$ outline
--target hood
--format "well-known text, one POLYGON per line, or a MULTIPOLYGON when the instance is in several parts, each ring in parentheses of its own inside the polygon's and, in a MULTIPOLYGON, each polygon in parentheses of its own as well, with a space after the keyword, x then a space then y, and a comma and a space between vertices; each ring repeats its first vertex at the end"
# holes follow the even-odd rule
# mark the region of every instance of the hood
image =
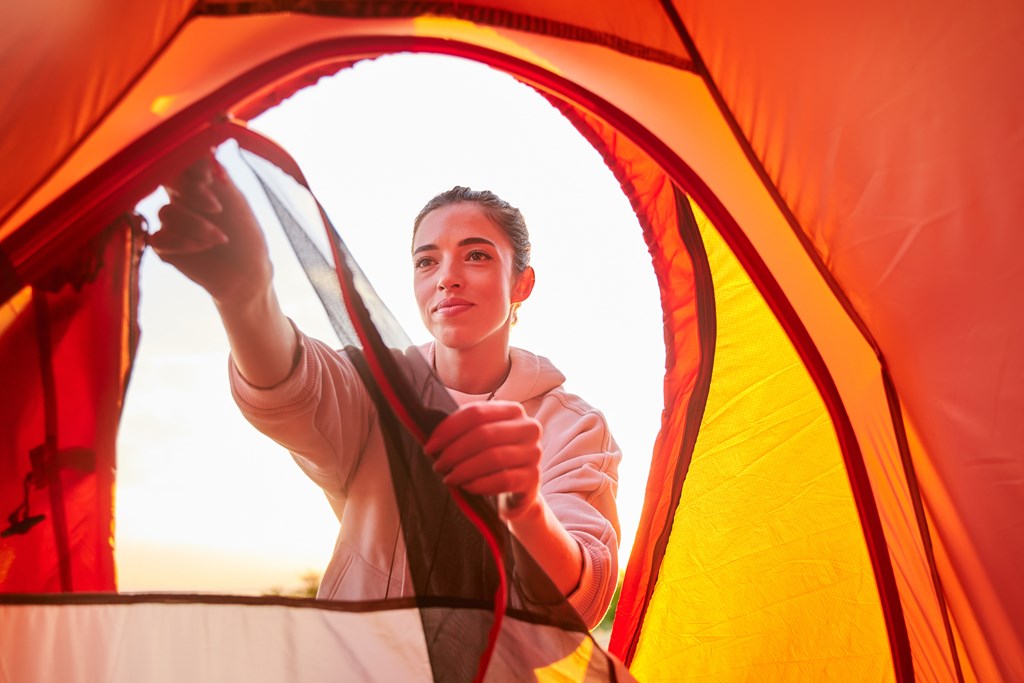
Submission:
MULTIPOLYGON (((563 384, 566 378, 553 364, 549 359, 515 347, 510 347, 511 369, 508 377, 495 394, 494 399, 523 402, 540 397, 563 384)), ((430 342, 419 347, 420 351, 432 366, 434 362, 434 343, 430 342)), ((477 397, 450 389, 449 392, 461 403, 477 397)))

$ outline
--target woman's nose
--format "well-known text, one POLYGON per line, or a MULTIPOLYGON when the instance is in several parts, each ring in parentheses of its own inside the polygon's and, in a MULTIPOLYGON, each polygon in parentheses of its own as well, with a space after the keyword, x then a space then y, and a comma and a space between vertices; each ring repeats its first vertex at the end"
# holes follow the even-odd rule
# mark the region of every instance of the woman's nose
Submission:
POLYGON ((439 290, 449 290, 461 286, 461 277, 457 268, 450 265, 442 265, 439 271, 437 285, 439 290))

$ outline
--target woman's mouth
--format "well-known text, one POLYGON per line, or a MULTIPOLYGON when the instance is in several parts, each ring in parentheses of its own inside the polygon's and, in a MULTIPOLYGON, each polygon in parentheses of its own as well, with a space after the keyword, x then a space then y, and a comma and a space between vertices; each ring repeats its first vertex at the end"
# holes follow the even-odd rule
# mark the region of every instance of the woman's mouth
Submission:
POLYGON ((466 311, 473 305, 470 302, 459 298, 452 297, 441 301, 434 307, 433 312, 437 315, 443 317, 449 317, 457 315, 466 311))

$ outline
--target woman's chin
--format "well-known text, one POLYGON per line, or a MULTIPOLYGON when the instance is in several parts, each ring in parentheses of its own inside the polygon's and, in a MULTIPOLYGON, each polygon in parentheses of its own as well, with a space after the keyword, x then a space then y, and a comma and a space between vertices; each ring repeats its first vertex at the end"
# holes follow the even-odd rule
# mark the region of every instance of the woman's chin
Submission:
POLYGON ((490 341, 496 344, 500 344, 501 334, 482 335, 477 331, 472 331, 464 329, 436 329, 432 330, 432 335, 438 345, 454 350, 465 350, 478 347, 482 344, 486 344, 490 341))
POLYGON ((444 347, 451 349, 463 349, 473 346, 477 340, 471 335, 462 330, 452 329, 447 327, 440 329, 435 328, 431 331, 436 343, 444 347))

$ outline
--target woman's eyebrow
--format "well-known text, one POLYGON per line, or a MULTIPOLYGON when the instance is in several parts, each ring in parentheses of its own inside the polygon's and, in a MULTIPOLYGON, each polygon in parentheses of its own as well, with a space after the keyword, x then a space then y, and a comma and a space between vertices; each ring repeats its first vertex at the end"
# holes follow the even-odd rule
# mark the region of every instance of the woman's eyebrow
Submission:
POLYGON ((470 237, 459 241, 457 246, 465 246, 473 244, 485 244, 494 247, 496 246, 493 242, 485 238, 479 237, 470 237))
MULTIPOLYGON (((485 244, 495 248, 497 247, 493 242, 485 238, 479 237, 470 237, 459 241, 457 246, 465 246, 473 244, 485 244)), ((422 245, 414 249, 413 254, 419 253, 423 251, 438 250, 439 248, 436 244, 428 244, 422 245)))

